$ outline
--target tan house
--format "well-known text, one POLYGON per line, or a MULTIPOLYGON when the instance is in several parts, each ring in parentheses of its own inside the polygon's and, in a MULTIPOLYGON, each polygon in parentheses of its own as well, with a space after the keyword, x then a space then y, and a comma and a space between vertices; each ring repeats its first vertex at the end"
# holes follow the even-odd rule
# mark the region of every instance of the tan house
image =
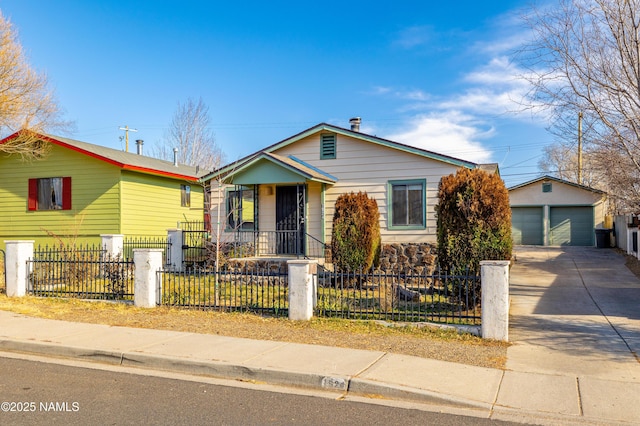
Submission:
MULTIPOLYGON (((266 256, 275 255, 302 254, 312 257, 321 257, 323 244, 330 244, 335 200, 343 193, 363 191, 376 200, 380 213, 380 225, 383 244, 419 244, 436 242, 436 217, 434 208, 438 202, 437 194, 440 177, 454 173, 461 168, 479 168, 478 164, 376 137, 359 132, 360 119, 352 119, 350 129, 322 123, 219 169, 204 178, 210 190, 210 204, 212 231, 220 230, 221 240, 246 242, 253 247, 256 255, 266 256)), ((497 173, 497 165, 487 165, 489 170, 497 173)))
POLYGON ((514 245, 586 246, 593 246, 595 242, 595 229, 604 228, 605 217, 607 204, 606 194, 602 191, 549 176, 544 176, 509 188, 509 194, 512 213, 512 233, 514 245))

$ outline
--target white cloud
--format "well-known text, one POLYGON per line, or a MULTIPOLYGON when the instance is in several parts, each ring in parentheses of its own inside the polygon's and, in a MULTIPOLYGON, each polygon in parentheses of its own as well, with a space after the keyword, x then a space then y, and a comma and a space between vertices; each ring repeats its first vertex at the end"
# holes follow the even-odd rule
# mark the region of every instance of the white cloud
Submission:
MULTIPOLYGON (((493 40, 480 40, 469 46, 470 68, 458 81, 460 90, 447 94, 430 93, 420 88, 403 89, 385 86, 384 91, 378 89, 377 94, 402 100, 403 104, 397 110, 408 117, 401 130, 385 136, 392 140, 462 159, 479 163, 492 162, 492 151, 486 147, 491 145, 503 123, 516 120, 526 125, 532 124, 532 120, 543 122, 547 119, 544 114, 538 115, 540 108, 526 108, 522 105, 530 85, 521 77, 527 73, 510 60, 508 54, 524 40, 526 34, 515 28, 515 16, 511 14, 498 18, 500 26, 493 40)), ((429 27, 413 27, 404 31, 398 43, 407 48, 426 44, 434 35, 429 27)))
POLYGON ((489 138, 493 133, 493 129, 481 130, 481 124, 469 116, 458 112, 450 112, 437 114, 421 115, 413 118, 407 126, 407 130, 402 132, 385 136, 389 139, 413 146, 473 162, 482 163, 491 161, 491 152, 482 146, 479 140, 489 138))

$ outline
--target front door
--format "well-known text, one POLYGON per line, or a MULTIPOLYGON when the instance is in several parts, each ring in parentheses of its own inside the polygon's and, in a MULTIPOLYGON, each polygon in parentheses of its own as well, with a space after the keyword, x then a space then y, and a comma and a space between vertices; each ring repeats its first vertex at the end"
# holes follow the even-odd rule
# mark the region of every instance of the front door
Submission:
POLYGON ((280 186, 276 187, 276 245, 278 254, 304 254, 304 236, 305 232, 304 221, 305 193, 305 185, 296 185, 294 186, 280 186))

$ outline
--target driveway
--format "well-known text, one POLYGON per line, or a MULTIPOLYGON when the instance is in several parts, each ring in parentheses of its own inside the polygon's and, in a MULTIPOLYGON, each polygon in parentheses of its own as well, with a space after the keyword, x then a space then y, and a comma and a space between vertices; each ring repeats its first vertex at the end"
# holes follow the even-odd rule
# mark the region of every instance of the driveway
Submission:
POLYGON ((516 371, 574 375, 578 377, 586 375, 604 379, 640 382, 640 280, 626 268, 624 256, 612 249, 599 249, 591 247, 541 247, 521 246, 513 249, 517 259, 510 271, 511 306, 510 311, 510 340, 513 344, 507 351, 507 369, 516 371))

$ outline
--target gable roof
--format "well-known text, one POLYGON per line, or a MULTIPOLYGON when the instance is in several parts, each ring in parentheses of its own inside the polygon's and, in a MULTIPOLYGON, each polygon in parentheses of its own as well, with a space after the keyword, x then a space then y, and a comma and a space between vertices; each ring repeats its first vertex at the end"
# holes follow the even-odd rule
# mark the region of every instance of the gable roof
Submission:
POLYGON ((545 175, 534 179, 508 188, 508 191, 510 191, 531 185, 538 182, 551 181, 571 186, 580 189, 600 194, 607 194, 604 191, 589 187, 565 180, 548 175, 545 175))
MULTIPOLYGON (((459 167, 465 167, 471 169, 482 167, 482 165, 415 147, 359 132, 325 123, 320 123, 295 135, 285 139, 218 169, 202 177, 203 180, 207 180, 217 176, 232 173, 240 167, 243 167, 256 158, 266 153, 269 154, 281 148, 292 144, 313 134, 323 132, 331 132, 354 138, 371 143, 406 152, 439 161, 459 167)), ((497 170, 497 164, 490 167, 493 171, 497 170)))
MULTIPOLYGON (((155 175, 190 181, 197 181, 199 176, 203 174, 194 167, 180 164, 176 166, 171 162, 129 152, 122 151, 106 147, 57 136, 45 134, 35 134, 39 139, 55 145, 63 147, 113 165, 122 169, 142 173, 155 175)), ((0 141, 0 145, 16 137, 20 132, 16 132, 0 141)))

